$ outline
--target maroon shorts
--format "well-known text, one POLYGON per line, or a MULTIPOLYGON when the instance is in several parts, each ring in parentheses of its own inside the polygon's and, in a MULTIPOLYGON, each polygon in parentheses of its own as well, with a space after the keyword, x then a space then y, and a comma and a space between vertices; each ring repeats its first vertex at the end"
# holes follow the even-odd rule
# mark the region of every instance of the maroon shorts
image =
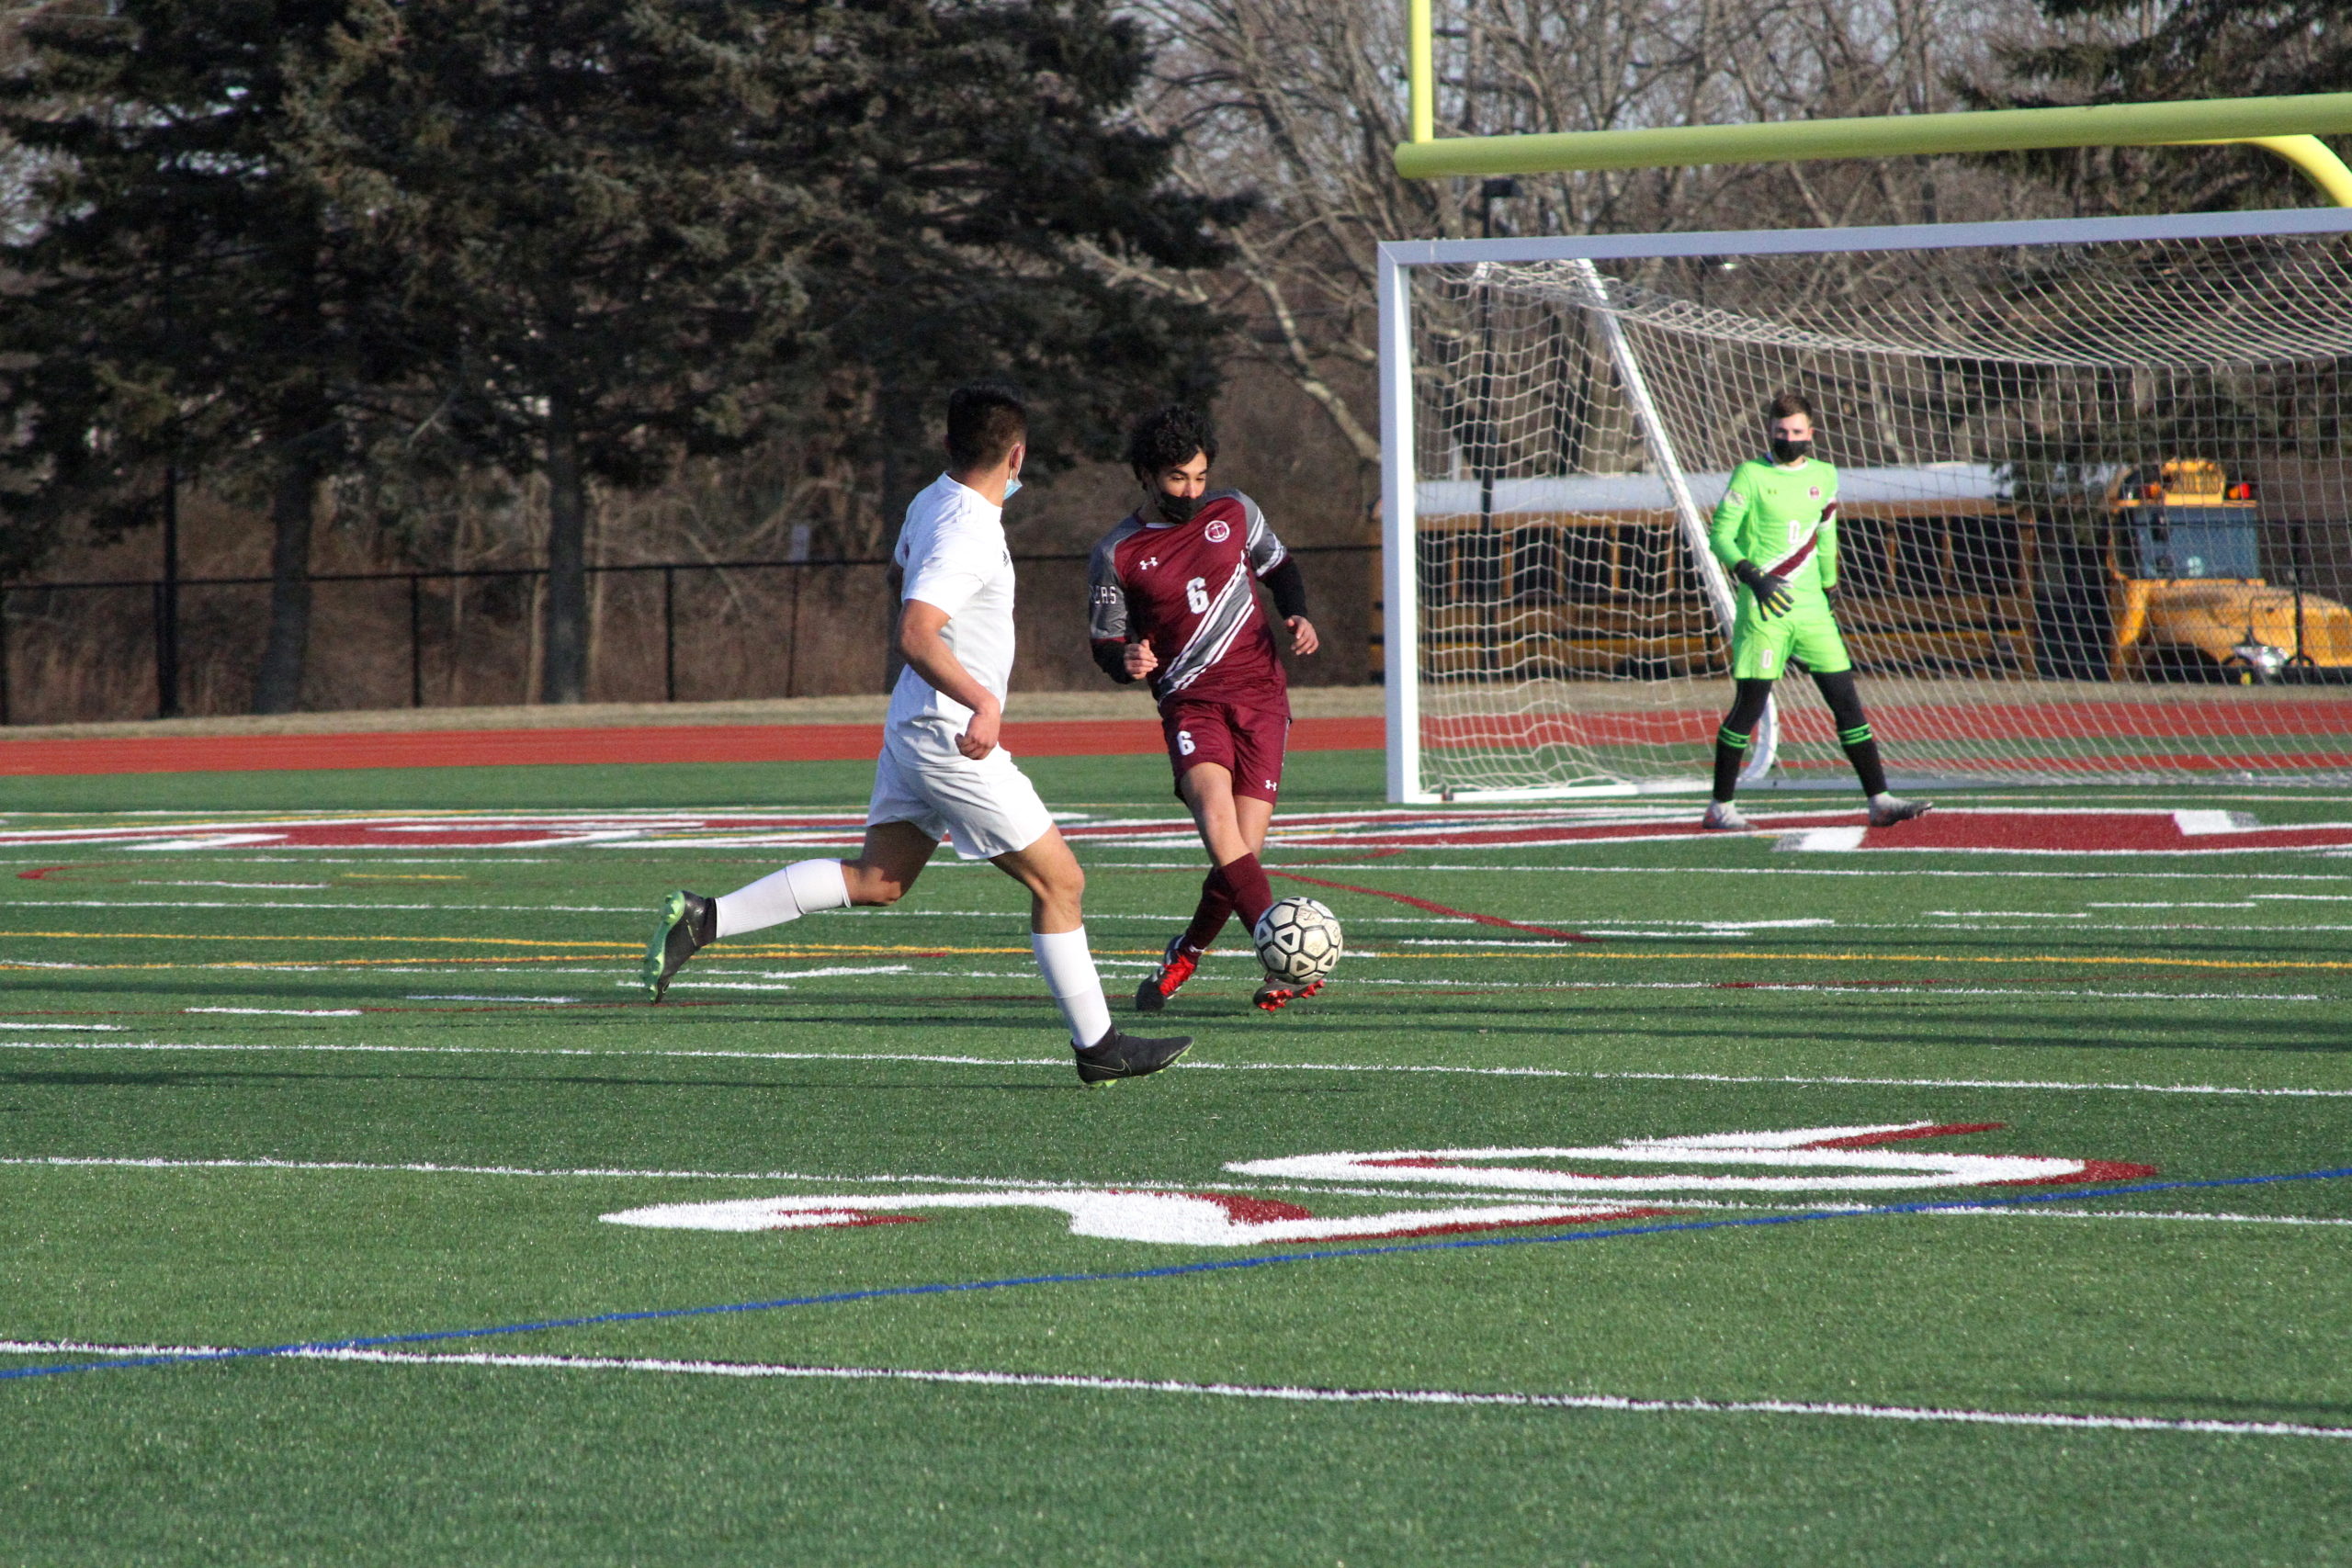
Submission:
POLYGON ((1219 701, 1177 696, 1160 705, 1164 737, 1182 798, 1181 782, 1185 773, 1198 764, 1214 763, 1231 773, 1233 795, 1274 802, 1282 774, 1289 715, 1286 708, 1243 706, 1219 701))

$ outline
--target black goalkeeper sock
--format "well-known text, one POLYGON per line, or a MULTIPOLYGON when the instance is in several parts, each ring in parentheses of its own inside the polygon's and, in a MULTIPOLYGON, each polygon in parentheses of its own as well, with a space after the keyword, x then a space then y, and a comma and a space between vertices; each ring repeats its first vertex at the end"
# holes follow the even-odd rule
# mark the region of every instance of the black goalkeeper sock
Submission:
POLYGON ((1734 798, 1740 772, 1746 762, 1752 736, 1720 728, 1715 743, 1713 786, 1713 801, 1726 803, 1734 798))
POLYGON ((1885 793, 1887 786, 1883 761, 1870 726, 1867 722, 1839 730, 1840 742, 1860 780, 1861 787, 1866 795, 1874 796, 1885 793))

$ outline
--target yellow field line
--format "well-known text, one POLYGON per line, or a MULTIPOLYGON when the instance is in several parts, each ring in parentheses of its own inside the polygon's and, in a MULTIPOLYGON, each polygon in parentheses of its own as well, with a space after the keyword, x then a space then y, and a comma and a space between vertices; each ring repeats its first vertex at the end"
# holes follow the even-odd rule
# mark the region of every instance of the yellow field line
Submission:
POLYGON ((12 937, 71 940, 136 940, 178 942, 198 941, 252 942, 411 942, 473 945, 490 944, 537 947, 642 949, 642 942, 582 940, 566 942, 534 939, 374 935, 341 936, 270 933, 263 936, 187 933, 166 933, 0 931, 0 938, 12 937))

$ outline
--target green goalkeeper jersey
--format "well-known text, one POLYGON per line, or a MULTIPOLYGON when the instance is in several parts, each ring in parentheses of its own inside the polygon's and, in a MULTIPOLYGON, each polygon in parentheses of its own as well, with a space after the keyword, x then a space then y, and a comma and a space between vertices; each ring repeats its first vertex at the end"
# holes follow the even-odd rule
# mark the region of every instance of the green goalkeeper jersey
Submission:
POLYGON ((1812 457, 1791 469, 1759 459, 1744 462, 1733 473, 1725 494, 1713 513, 1710 535, 1711 550, 1728 571, 1745 558, 1783 578, 1792 592, 1833 588, 1837 580, 1837 543, 1835 523, 1838 479, 1835 466, 1812 457))

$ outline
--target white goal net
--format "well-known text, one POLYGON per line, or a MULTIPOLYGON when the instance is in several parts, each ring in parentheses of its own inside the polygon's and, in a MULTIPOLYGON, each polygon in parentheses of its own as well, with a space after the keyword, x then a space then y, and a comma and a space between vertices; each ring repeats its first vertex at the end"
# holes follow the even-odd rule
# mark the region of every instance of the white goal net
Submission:
MULTIPOLYGON (((1392 798, 1695 787, 1729 697, 1729 584, 1705 547, 1706 524, 1735 464, 1760 453, 1764 404, 1782 389, 1804 391, 1820 410, 1815 451, 1840 469, 1837 610, 1877 736, 1896 777, 2121 781, 2352 778, 2352 212, 2297 211, 2177 218, 1769 233, 1396 243, 1382 248, 1385 592, 1383 609, 1392 798)), ((1793 781, 1851 782, 1829 717, 1807 679, 1784 679, 1749 767, 1793 781)))

